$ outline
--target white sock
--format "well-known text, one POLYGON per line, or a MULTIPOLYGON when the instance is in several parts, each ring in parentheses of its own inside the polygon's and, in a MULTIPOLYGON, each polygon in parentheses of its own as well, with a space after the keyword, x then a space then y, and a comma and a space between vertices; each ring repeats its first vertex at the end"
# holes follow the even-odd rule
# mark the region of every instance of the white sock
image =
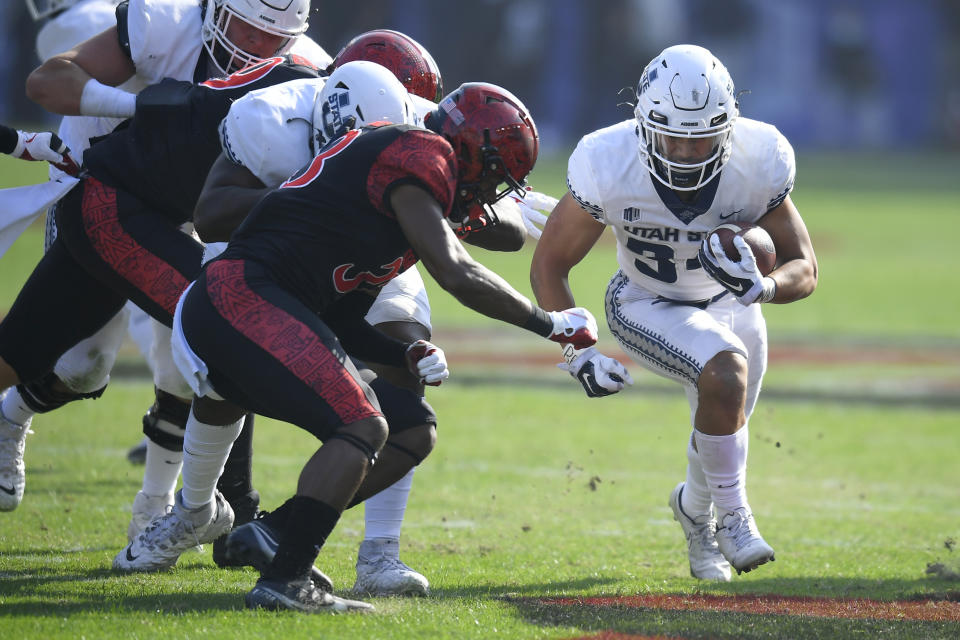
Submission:
POLYGON ((389 487, 364 501, 365 527, 365 540, 384 539, 399 540, 404 514, 412 484, 414 469, 412 468, 405 476, 389 487))
POLYGON ((703 515, 712 515, 712 509, 713 505, 710 490, 707 483, 698 451, 693 447, 694 432, 688 441, 687 453, 688 465, 684 489, 681 495, 681 507, 686 514, 694 518, 703 515))
POLYGON ((746 425, 734 434, 721 436, 708 435, 695 430, 696 442, 703 471, 718 513, 718 520, 722 520, 722 515, 741 507, 749 508, 745 490, 748 443, 748 429, 746 425))
POLYGON ((241 431, 243 418, 229 425, 212 425, 200 422, 190 410, 184 441, 182 475, 183 479, 182 496, 183 505, 188 509, 196 509, 211 503, 216 489, 216 484, 222 472, 233 443, 241 431))
POLYGON ((15 386, 9 388, 3 397, 0 406, 0 413, 5 419, 14 424, 22 426, 36 414, 24 401, 21 395, 15 386))
POLYGON ((142 493, 152 496, 159 496, 171 493, 175 490, 183 462, 183 451, 171 451, 159 445, 148 439, 145 466, 142 487, 142 493))

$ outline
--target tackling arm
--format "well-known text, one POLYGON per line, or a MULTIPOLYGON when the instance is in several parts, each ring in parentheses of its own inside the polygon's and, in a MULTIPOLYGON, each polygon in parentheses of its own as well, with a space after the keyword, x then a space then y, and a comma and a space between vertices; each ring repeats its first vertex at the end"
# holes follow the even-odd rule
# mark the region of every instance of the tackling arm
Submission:
POLYGON ((769 301, 775 303, 789 303, 809 296, 817 286, 818 276, 818 266, 807 228, 789 195, 781 204, 768 212, 760 219, 759 224, 770 234, 777 251, 778 266, 768 275, 777 283, 776 295, 769 301))
POLYGON ((441 287, 466 306, 492 318, 518 326, 524 326, 535 306, 499 276, 471 258, 444 220, 439 204, 422 188, 411 185, 400 185, 390 195, 391 204, 402 230, 425 267, 441 287))
POLYGON ((136 70, 131 60, 120 47, 117 28, 113 27, 78 45, 72 50, 53 56, 32 72, 26 81, 26 93, 29 98, 50 112, 66 115, 109 115, 113 114, 81 113, 81 99, 88 81, 92 78, 109 87, 114 87, 124 82, 134 75, 136 70))
POLYGON ((245 167, 236 164, 221 153, 213 165, 208 175, 194 211, 194 227, 203 242, 219 242, 228 241, 233 231, 240 225, 254 205, 269 190, 262 181, 245 167))
POLYGON ((574 306, 574 299, 568 280, 570 270, 584 258, 603 233, 605 226, 582 209, 568 191, 560 201, 548 218, 532 259, 530 277, 533 290, 538 302, 544 309, 551 310, 563 309, 574 306))

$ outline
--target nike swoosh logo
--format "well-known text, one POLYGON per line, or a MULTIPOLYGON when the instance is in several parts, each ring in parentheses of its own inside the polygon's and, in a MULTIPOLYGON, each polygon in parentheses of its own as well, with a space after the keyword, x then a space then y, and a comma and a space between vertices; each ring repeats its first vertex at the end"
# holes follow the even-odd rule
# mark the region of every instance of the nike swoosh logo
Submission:
POLYGON ((131 562, 135 561, 139 556, 136 556, 132 555, 130 546, 128 546, 126 550, 126 559, 131 562))
POLYGON ((736 210, 726 214, 720 214, 719 217, 722 220, 727 219, 734 215, 741 213, 744 210, 743 209, 737 210, 736 210))
POLYGON ((0 485, 0 491, 2 491, 7 494, 12 496, 15 495, 15 488, 13 487, 8 488, 8 487, 0 485))
POLYGON ((728 485, 724 485, 718 484, 717 487, 718 488, 722 489, 727 488, 731 488, 736 486, 739 484, 739 480, 738 480, 733 483, 728 485))

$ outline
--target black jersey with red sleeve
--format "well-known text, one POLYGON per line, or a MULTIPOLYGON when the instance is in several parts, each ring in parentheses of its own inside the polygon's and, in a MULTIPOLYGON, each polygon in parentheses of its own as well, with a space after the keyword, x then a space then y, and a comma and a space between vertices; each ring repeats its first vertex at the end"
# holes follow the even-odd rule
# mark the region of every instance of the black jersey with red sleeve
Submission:
POLYGON ((224 78, 211 79, 199 84, 168 79, 144 89, 137 97, 136 114, 127 123, 94 144, 84 155, 84 166, 90 175, 110 186, 132 193, 178 224, 189 221, 209 170, 221 151, 218 128, 233 101, 251 91, 295 79, 319 77, 319 72, 297 55, 268 59, 224 78))
POLYGON ((275 281, 316 312, 322 313, 328 305, 346 293, 359 289, 374 292, 418 260, 395 218, 389 199, 393 189, 406 183, 421 187, 438 202, 446 216, 453 204, 457 172, 453 149, 441 135, 409 125, 375 125, 351 132, 326 146, 310 163, 278 188, 264 196, 233 235, 223 257, 255 261, 264 265, 275 281))

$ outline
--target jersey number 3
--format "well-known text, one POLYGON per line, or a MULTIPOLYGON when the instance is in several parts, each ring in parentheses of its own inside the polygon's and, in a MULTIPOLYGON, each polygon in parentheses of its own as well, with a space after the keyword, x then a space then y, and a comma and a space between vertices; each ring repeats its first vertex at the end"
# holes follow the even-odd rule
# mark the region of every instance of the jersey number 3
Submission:
MULTIPOLYGON (((640 273, 665 283, 675 283, 678 277, 675 260, 675 251, 668 245, 652 243, 632 237, 627 239, 626 245, 629 250, 638 256, 633 263, 640 273)), ((686 269, 690 271, 701 267, 698 258, 692 258, 687 261, 686 269)))

